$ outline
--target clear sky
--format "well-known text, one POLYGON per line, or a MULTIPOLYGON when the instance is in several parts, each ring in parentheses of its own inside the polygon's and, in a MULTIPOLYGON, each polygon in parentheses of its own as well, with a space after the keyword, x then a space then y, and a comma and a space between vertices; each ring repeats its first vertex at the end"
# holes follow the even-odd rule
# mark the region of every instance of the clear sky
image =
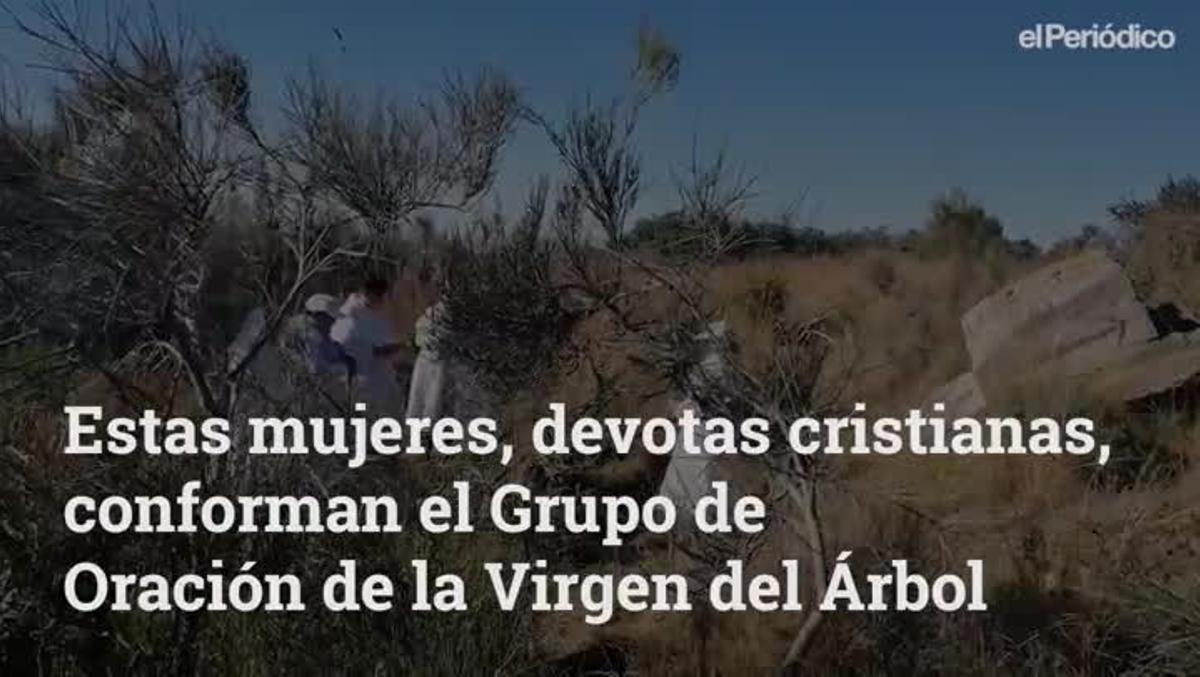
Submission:
MULTIPOLYGON (((214 0, 165 6, 210 31, 250 58, 260 107, 277 105, 287 77, 303 74, 311 60, 326 74, 368 94, 381 89, 408 94, 431 88, 446 69, 493 65, 511 76, 535 105, 551 113, 562 112, 573 98, 619 94, 634 55, 633 35, 645 17, 677 43, 684 57, 679 87, 649 110, 639 134, 649 180, 642 212, 670 204, 670 170, 689 161, 693 137, 704 150, 725 147, 731 159, 759 177, 757 211, 770 215, 807 194, 806 211, 824 229, 920 226, 931 197, 952 186, 963 187, 1002 219, 1010 236, 1044 241, 1075 232, 1085 222, 1105 223, 1104 206, 1121 197, 1146 194, 1166 176, 1200 171, 1200 4, 1196 2, 869 2, 601 1, 373 2, 214 0), (1132 23, 1173 29, 1179 40, 1172 51, 1021 51, 1016 34, 1040 21, 1079 26, 1132 23)), ((545 142, 527 131, 519 135, 507 156, 496 198, 513 208, 531 179, 554 168, 545 142)), ((33 56, 7 26, 0 34, 0 51, 16 69, 33 56)))

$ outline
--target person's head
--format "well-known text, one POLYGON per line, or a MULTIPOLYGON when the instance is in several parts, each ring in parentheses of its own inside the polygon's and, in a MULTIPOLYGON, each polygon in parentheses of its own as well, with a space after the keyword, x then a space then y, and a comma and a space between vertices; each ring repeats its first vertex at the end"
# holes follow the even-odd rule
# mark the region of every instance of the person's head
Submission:
POLYGON ((323 333, 327 333, 334 322, 337 311, 337 300, 332 296, 325 294, 315 294, 308 298, 305 304, 305 313, 313 324, 323 333))
POLYGON ((313 326, 323 335, 328 335, 335 321, 333 314, 322 312, 308 314, 313 326))
POLYGON ((376 306, 382 303, 389 290, 389 284, 385 277, 378 275, 369 275, 364 282, 362 291, 366 300, 369 305, 376 306))

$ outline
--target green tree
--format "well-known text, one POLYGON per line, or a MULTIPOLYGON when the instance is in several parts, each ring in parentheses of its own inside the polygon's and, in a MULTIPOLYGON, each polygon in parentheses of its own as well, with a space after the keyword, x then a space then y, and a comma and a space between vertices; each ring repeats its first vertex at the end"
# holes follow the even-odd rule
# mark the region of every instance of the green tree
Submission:
POLYGON ((996 245, 1004 243, 1003 227, 999 220, 986 212, 982 205, 970 198, 962 189, 954 188, 931 203, 931 213, 926 225, 925 242, 928 249, 935 253, 954 253, 980 255, 996 245))

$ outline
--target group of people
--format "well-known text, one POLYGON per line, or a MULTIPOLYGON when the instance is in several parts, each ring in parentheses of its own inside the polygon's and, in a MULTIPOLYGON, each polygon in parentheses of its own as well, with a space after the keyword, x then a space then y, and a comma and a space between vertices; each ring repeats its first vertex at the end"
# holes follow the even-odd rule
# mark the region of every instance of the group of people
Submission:
MULTIPOLYGON (((314 294, 305 301, 303 313, 292 318, 285 333, 293 342, 293 349, 303 356, 307 370, 322 381, 346 384, 354 399, 381 414, 396 415, 404 401, 393 363, 394 357, 406 346, 398 337, 384 310, 389 287, 387 280, 381 277, 368 277, 360 290, 341 301, 329 294, 314 294)), ((432 308, 418 321, 416 345, 418 352, 405 413, 409 417, 436 417, 443 381, 441 365, 432 349, 432 308)))
MULTIPOLYGON (((404 348, 385 312, 389 284, 384 278, 372 277, 343 301, 329 294, 314 294, 305 301, 303 312, 290 320, 283 333, 283 346, 288 353, 302 358, 306 371, 341 402, 348 393, 353 402, 362 402, 379 415, 397 415, 402 409, 406 418, 436 418, 444 414, 447 381, 470 380, 454 369, 450 371, 459 375, 449 379, 446 365, 436 349, 438 328, 446 321, 441 303, 429 307, 416 323, 414 340, 416 352, 407 398, 403 398, 393 359, 404 348)), ((726 352, 729 342, 724 322, 713 322, 696 336, 699 360, 688 373, 687 385, 674 397, 670 407, 677 413, 688 410, 702 417, 700 401, 726 378, 726 352)), ((680 446, 672 455, 658 491, 681 506, 692 507, 714 478, 713 458, 689 454, 680 446)), ((261 313, 248 318, 238 342, 245 343, 262 323, 261 313)), ((274 365, 262 364, 266 371, 275 371, 274 365)))

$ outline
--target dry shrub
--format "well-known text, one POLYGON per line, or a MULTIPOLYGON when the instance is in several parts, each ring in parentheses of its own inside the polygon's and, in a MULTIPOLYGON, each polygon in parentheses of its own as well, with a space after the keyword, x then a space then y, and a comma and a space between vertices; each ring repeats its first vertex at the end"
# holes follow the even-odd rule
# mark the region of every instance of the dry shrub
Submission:
POLYGON ((847 326, 850 339, 829 361, 829 368, 837 370, 851 364, 853 377, 845 399, 866 402, 875 410, 902 408, 921 402, 926 393, 970 367, 961 333, 961 313, 1031 264, 1011 260, 1003 264, 1000 273, 981 275, 979 267, 960 257, 920 258, 893 250, 873 250, 839 256, 807 258, 775 257, 719 266, 710 271, 710 287, 742 343, 770 342, 773 321, 799 322, 822 316, 836 317, 847 326))
POLYGON ((1148 215, 1139 224, 1128 266, 1129 273, 1139 293, 1148 301, 1154 303, 1174 302, 1194 317, 1200 316, 1200 215, 1194 214, 1162 212, 1148 215))
MULTIPOLYGON (((1188 565, 1200 552, 1195 464, 1200 428, 1185 412, 1143 414, 1143 418, 1050 389, 1026 394, 998 406, 1008 412, 1059 416, 1086 410, 1108 423, 1105 432, 1137 427, 1126 435, 1113 434, 1115 465, 1100 472, 1073 459, 851 458, 832 463, 822 505, 829 550, 854 549, 858 569, 868 572, 901 555, 931 571, 959 569, 966 558, 984 559, 991 612, 968 617, 898 613, 831 616, 798 670, 822 674, 955 673, 988 671, 1002 675, 1080 669, 1095 672, 1188 673, 1195 665, 1192 637, 1200 635, 1188 565), (1139 463, 1121 464, 1150 447, 1166 455, 1141 455, 1139 463), (1179 461, 1163 472, 1162 457, 1179 461), (1156 607, 1175 610, 1155 616, 1156 607)), ((746 368, 768 359, 777 345, 776 327, 828 314, 847 324, 854 339, 829 362, 854 366, 844 401, 864 400, 874 413, 889 413, 916 405, 930 389, 968 368, 969 360, 961 339, 961 313, 987 294, 1035 264, 1011 260, 988 270, 960 257, 922 258, 889 249, 830 257, 782 257, 716 265, 705 272, 712 310, 728 322, 746 368)), ((616 657, 646 674, 726 673, 771 668, 781 660, 800 620, 792 614, 707 614, 699 611, 686 615, 620 615, 612 625, 592 630, 571 616, 535 618, 535 634, 550 638, 540 649, 597 666, 616 657)), ((636 341, 614 340, 620 329, 600 315, 583 321, 571 335, 581 352, 578 368, 558 374, 542 390, 517 397, 505 410, 516 440, 550 400, 565 401, 571 414, 652 416, 664 413, 667 384, 643 364, 636 341)), ((643 494, 657 485, 662 460, 637 457, 622 462, 546 466, 525 455, 516 470, 534 483, 643 494)), ((747 564, 749 572, 775 570, 781 558, 805 559, 805 545, 781 525, 747 564)), ((669 294, 649 293, 637 310, 640 318, 665 317, 674 311, 669 294)), ((672 569, 664 554, 653 551, 636 567, 672 569)), ((757 468, 751 462, 736 468, 751 483, 757 468)))
MULTIPOLYGON (((992 610, 980 615, 902 614, 833 615, 821 632, 799 671, 824 674, 973 673, 1017 674, 1078 669, 1103 674, 1116 672, 1188 674, 1195 664, 1190 637, 1200 636, 1188 564, 1200 548, 1200 523, 1191 507, 1197 497, 1195 460, 1199 427, 1185 412, 1142 414, 1078 400, 1066 392, 1044 390, 1001 405, 1005 411, 1060 416, 1087 410, 1108 424, 1100 435, 1138 425, 1139 448, 1127 448, 1125 437, 1113 433, 1115 465, 1100 471, 1074 459, 866 457, 833 462, 822 508, 830 553, 851 548, 861 571, 870 571, 892 557, 906 557, 931 571, 958 569, 967 558, 983 558, 992 610), (1154 605, 1167 605, 1175 611, 1148 624, 1154 605), (1140 454, 1151 447, 1163 454, 1140 454)), ((847 399, 863 399, 876 413, 912 407, 933 387, 965 369, 969 362, 961 338, 960 314, 987 293, 1036 264, 1009 260, 997 274, 959 258, 923 259, 896 252, 882 251, 806 260, 788 257, 715 266, 707 273, 714 303, 728 320, 748 363, 772 351, 774 325, 834 312, 853 328, 854 342, 842 357, 856 364, 847 399), (888 294, 880 294, 878 269, 889 268, 888 294)), ((630 644, 647 674, 694 674, 697 670, 735 672, 778 665, 800 621, 795 614, 736 614, 705 620, 699 612, 687 618, 622 618, 602 633, 630 644)), ((804 559, 805 548, 792 532, 775 531, 748 566, 750 571, 771 570, 782 557, 804 559)), ((625 392, 622 409, 649 416, 654 405, 625 392)))

